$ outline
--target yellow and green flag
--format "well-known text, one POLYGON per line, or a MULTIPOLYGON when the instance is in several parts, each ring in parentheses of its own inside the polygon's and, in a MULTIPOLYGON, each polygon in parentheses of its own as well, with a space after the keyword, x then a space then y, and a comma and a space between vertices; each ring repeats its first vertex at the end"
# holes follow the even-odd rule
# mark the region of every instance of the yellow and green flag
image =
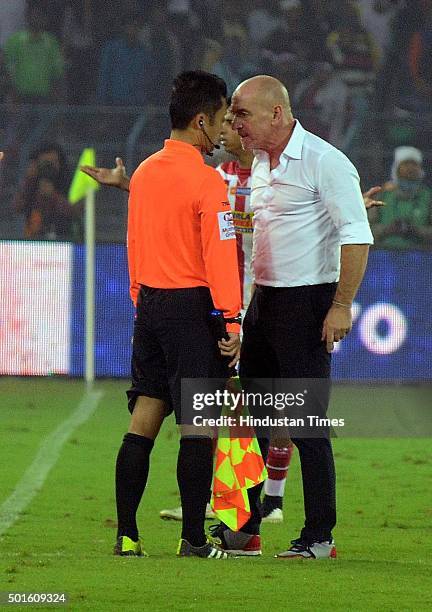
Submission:
MULTIPOLYGON (((251 515, 247 489, 252 487, 264 481, 267 477, 267 470, 253 428, 235 427, 219 427, 217 444, 215 454, 215 465, 213 481, 211 505, 217 517, 231 529, 236 532, 246 523, 251 515)), ((247 411, 243 406, 243 416, 247 415, 247 411)), ((225 414, 228 415, 230 409, 226 409, 225 414)))
POLYGON ((96 154, 94 148, 85 148, 81 154, 69 190, 68 199, 71 204, 75 204, 86 196, 89 191, 97 191, 101 186, 92 178, 86 174, 80 171, 80 167, 86 165, 95 166, 96 162, 96 154))

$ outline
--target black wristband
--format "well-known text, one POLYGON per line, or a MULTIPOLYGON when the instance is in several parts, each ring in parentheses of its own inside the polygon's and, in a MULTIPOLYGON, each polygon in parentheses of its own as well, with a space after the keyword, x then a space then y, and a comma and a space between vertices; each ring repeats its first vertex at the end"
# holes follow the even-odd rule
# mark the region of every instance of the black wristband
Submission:
POLYGON ((237 324, 241 325, 242 319, 241 315, 240 314, 235 317, 229 318, 224 318, 225 323, 228 323, 237 324))

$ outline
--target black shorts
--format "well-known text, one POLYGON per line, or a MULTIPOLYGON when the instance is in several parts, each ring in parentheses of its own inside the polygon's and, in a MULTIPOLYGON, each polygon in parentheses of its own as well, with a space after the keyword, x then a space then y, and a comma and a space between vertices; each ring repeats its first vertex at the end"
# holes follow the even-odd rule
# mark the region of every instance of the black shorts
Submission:
POLYGON ((210 313, 214 308, 209 289, 205 287, 178 289, 159 289, 142 286, 138 297, 136 317, 134 327, 132 361, 132 386, 127 392, 129 410, 132 414, 138 395, 161 399, 166 402, 168 414, 174 411, 177 423, 181 423, 181 383, 183 378, 228 378, 227 360, 221 357, 216 338, 210 327, 210 313))

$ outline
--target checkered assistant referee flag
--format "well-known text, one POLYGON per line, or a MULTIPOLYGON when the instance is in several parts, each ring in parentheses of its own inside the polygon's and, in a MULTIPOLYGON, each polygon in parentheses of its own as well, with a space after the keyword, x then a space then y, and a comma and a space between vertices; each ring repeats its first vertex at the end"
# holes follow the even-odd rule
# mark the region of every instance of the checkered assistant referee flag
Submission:
MULTIPOLYGON (((211 505, 217 517, 233 531, 237 531, 246 523, 250 516, 250 508, 247 489, 259 484, 267 478, 267 472, 253 428, 236 426, 232 427, 219 427, 217 444, 215 454, 215 467, 213 481, 211 505)), ((238 377, 234 379, 236 388, 240 393, 240 382, 238 377)), ((224 412, 225 416, 232 416, 229 407, 225 407, 224 412)), ((242 416, 247 416, 247 409, 242 406, 242 416)))

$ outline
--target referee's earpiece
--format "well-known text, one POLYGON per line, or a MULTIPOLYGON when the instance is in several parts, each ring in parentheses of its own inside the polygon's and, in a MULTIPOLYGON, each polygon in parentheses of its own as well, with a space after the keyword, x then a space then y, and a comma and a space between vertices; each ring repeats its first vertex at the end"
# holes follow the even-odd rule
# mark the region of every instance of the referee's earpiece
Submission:
MULTIPOLYGON (((199 126, 203 133, 207 139, 215 149, 220 149, 220 146, 216 143, 215 143, 211 140, 204 127, 204 122, 201 118, 198 123, 199 126)), ((211 152, 207 152, 207 155, 211 156, 214 154, 211 152)))

